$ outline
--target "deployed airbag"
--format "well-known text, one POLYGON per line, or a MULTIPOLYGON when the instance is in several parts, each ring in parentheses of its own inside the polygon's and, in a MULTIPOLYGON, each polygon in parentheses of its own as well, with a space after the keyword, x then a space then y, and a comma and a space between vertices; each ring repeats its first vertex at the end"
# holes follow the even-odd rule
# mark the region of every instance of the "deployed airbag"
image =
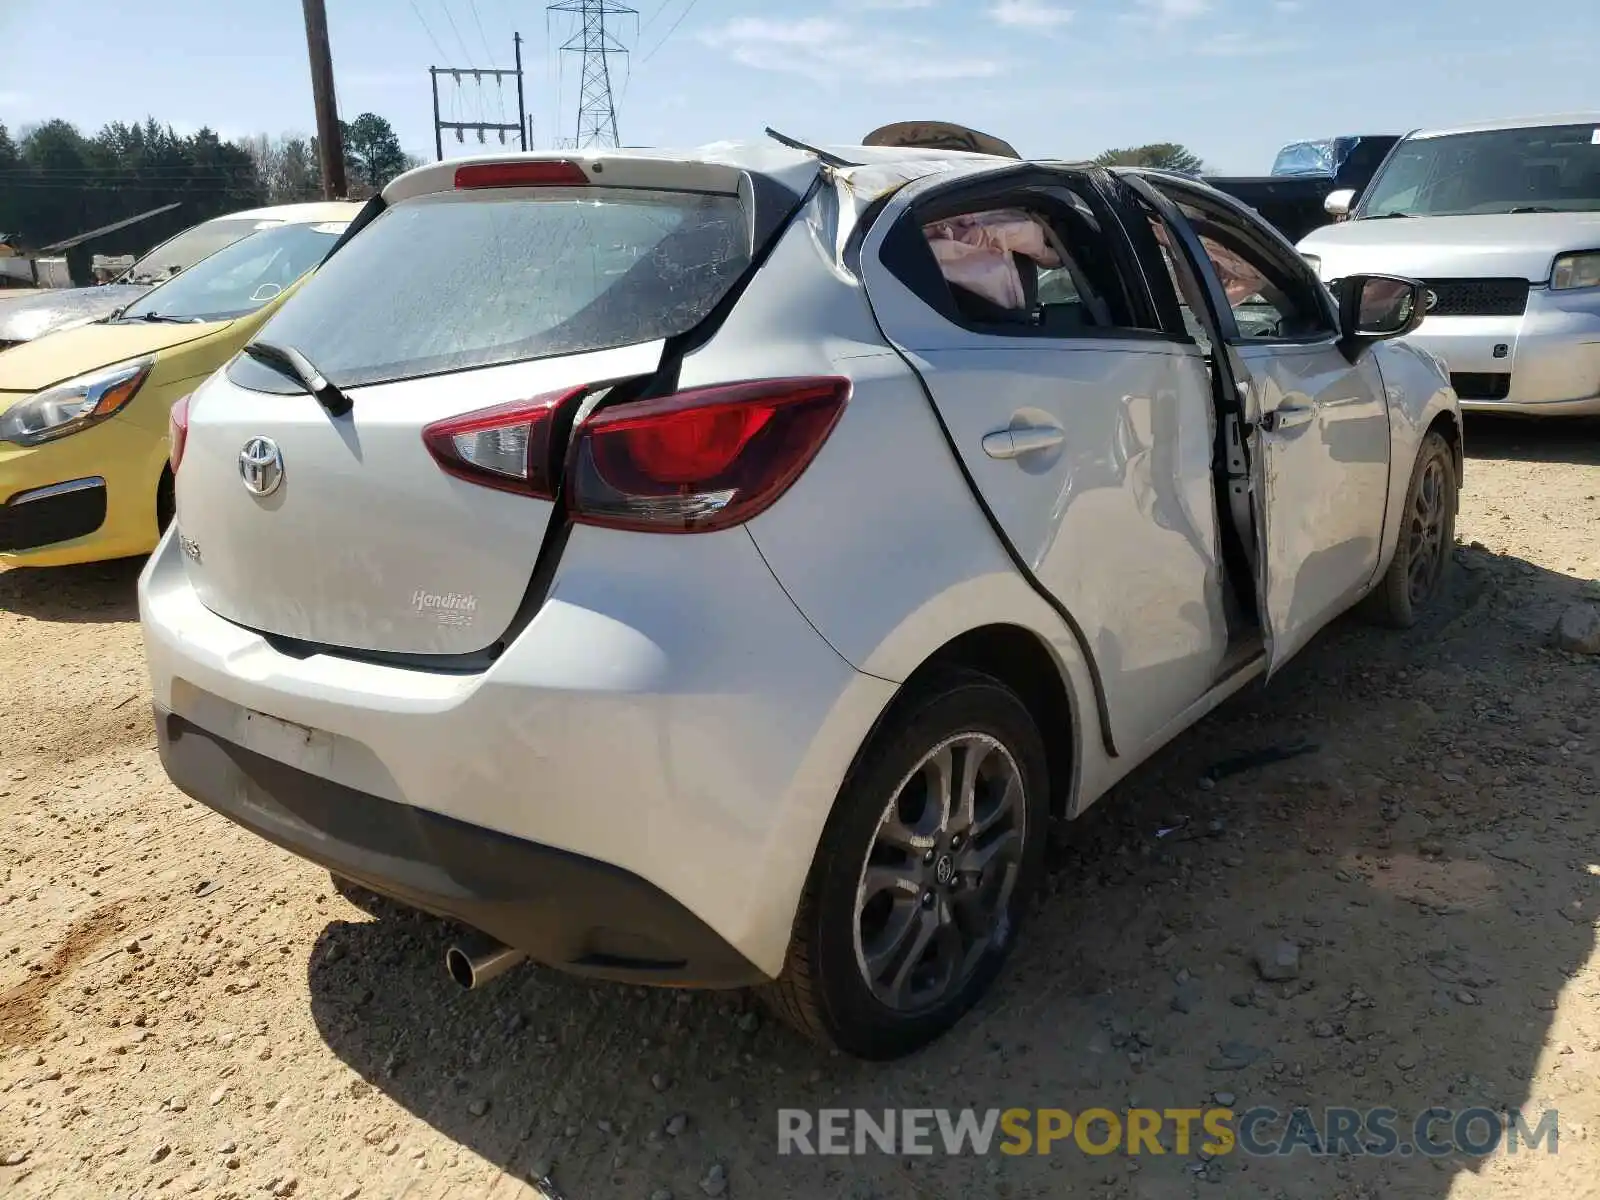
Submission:
POLYGON ((967 214, 924 226, 924 233, 948 283, 967 289, 1003 308, 1023 310, 1029 303, 1015 255, 1019 255, 1046 269, 1063 265, 1042 224, 1020 210, 995 210, 987 212, 967 214))

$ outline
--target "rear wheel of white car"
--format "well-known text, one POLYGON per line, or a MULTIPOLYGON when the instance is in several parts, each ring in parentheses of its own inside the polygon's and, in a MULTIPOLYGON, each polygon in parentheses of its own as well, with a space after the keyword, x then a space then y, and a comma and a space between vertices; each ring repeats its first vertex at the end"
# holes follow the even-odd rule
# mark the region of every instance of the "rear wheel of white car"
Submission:
POLYGON ((913 1052, 952 1027, 990 986, 1010 950, 1043 873, 1049 782, 1045 753, 1036 724, 1017 694, 987 675, 950 672, 906 699, 883 725, 844 786, 825 832, 801 902, 784 976, 768 989, 768 1001, 788 1022, 820 1043, 860 1057, 883 1060, 913 1052))
POLYGON ((164 534, 175 514, 175 482, 170 469, 164 469, 158 483, 156 498, 156 510, 158 534, 164 534))
POLYGON ((1435 431, 1425 437, 1415 465, 1405 504, 1397 548, 1390 568, 1366 604, 1367 613, 1377 622, 1397 628, 1410 628, 1442 591, 1452 561, 1459 485, 1454 454, 1447 440, 1435 431))

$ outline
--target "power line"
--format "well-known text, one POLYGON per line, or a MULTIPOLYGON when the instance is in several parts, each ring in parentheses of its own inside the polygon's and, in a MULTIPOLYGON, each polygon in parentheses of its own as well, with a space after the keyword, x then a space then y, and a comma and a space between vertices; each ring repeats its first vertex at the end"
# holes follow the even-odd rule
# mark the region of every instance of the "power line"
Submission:
MULTIPOLYGON (((488 42, 477 6, 476 0, 468 0, 473 20, 485 49, 487 61, 493 61, 494 54, 488 42)), ((503 79, 496 76, 496 112, 501 124, 505 124, 504 94, 503 79)), ((483 115, 480 89, 480 116, 483 115)))
POLYGON ((643 32, 647 31, 672 4, 674 0, 660 0, 655 9, 644 22, 640 29, 641 38, 643 32))
POLYGON ((472 56, 455 22, 447 0, 439 0, 440 6, 443 11, 449 25, 463 51, 463 56, 467 62, 469 67, 474 67, 472 56))
POLYGON ((683 11, 653 48, 640 59, 641 66, 649 62, 666 43, 696 6, 699 0, 690 0, 683 11))
POLYGON ((0 168, 0 176, 17 176, 50 179, 91 179, 127 175, 167 177, 238 172, 253 169, 253 164, 199 164, 180 166, 176 165, 156 167, 135 165, 111 167, 45 168, 23 166, 0 168))
POLYGON ((469 0, 469 7, 486 54, 486 61, 492 61, 494 54, 487 39, 477 6, 476 0, 469 0))
POLYGON ((409 0, 410 6, 423 28, 425 33, 438 52, 441 59, 447 59, 449 56, 445 51, 426 20, 417 4, 416 0, 409 0))
MULTIPOLYGON (((183 185, 180 190, 185 194, 210 194, 233 193, 263 181, 251 178, 242 178, 237 180, 180 181, 183 185)), ((115 191, 138 191, 170 193, 178 186, 174 182, 161 180, 145 181, 118 181, 115 191)), ((59 192, 62 185, 58 182, 36 181, 11 182, 7 181, 7 191, 37 190, 59 192)))

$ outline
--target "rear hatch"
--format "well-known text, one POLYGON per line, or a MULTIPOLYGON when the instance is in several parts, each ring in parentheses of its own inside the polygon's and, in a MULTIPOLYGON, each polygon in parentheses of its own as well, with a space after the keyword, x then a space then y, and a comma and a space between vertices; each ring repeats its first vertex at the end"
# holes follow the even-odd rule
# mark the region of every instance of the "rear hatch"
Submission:
POLYGON ((334 386, 318 393, 350 401, 321 403, 285 370, 243 355, 192 397, 177 480, 178 521, 191 581, 205 606, 240 625, 314 648, 401 655, 471 655, 493 646, 516 620, 557 508, 552 498, 566 429, 583 393, 655 373, 670 342, 701 325, 750 268, 761 228, 749 179, 729 168, 663 165, 672 186, 617 186, 651 178, 650 166, 552 164, 522 182, 509 164, 483 164, 479 173, 450 164, 397 180, 390 208, 338 251, 257 335, 258 345, 296 352, 334 386), (471 419, 484 409, 501 410, 486 422, 471 419))

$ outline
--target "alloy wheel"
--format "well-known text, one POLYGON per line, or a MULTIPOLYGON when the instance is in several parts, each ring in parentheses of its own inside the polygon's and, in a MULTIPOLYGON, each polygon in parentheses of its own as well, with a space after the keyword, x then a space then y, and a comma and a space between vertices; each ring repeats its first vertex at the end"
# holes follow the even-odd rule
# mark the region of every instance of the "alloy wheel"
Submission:
POLYGON ((1009 940, 1010 904, 1022 860, 1027 808, 1023 775, 1007 746, 989 735, 970 731, 940 742, 906 775, 883 811, 857 885, 855 913, 855 957, 863 978, 878 1001, 901 1013, 925 1010, 962 987, 991 947, 1009 940))
POLYGON ((1444 555, 1450 551, 1444 544, 1448 499, 1444 462, 1435 456, 1427 464, 1417 487, 1411 512, 1408 516, 1408 591, 1412 603, 1419 606, 1430 597, 1442 573, 1444 555))

